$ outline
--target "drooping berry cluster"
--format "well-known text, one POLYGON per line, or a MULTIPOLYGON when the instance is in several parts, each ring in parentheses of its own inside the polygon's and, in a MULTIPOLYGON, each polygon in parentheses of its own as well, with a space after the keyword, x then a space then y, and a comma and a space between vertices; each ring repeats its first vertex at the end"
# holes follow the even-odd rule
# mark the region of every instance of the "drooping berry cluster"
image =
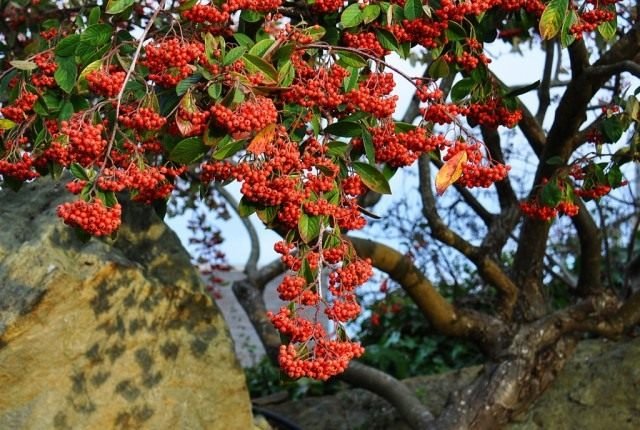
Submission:
POLYGON ((107 207, 99 198, 89 202, 81 200, 65 203, 57 207, 57 214, 63 219, 66 224, 80 229, 93 236, 106 236, 111 234, 117 230, 121 222, 121 207, 118 203, 111 207, 107 207))
POLYGON ((124 71, 115 66, 113 66, 106 70, 101 69, 92 71, 86 75, 89 90, 96 94, 100 95, 107 98, 115 98, 123 86, 126 74, 124 71))

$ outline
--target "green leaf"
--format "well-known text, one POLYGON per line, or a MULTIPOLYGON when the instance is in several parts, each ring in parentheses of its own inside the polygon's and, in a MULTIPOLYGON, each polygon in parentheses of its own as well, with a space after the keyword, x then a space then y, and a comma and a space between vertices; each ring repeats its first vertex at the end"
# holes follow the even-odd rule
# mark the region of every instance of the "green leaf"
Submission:
POLYGON ((395 131, 398 133, 402 133, 414 130, 418 127, 414 125, 409 123, 403 122, 395 122, 395 131))
POLYGON ((541 203, 546 206, 551 207, 556 207, 562 200, 562 191, 559 187, 555 181, 546 184, 542 190, 541 195, 541 203))
POLYGON ((74 107, 72 103, 68 100, 63 103, 59 113, 58 118, 61 120, 67 120, 69 119, 73 116, 74 112, 74 107))
POLYGON ((78 179, 86 181, 90 181, 90 179, 84 168, 79 164, 77 163, 72 163, 69 168, 70 171, 73 176, 78 179))
POLYGON ((89 14, 89 20, 88 18, 89 25, 97 24, 99 22, 101 14, 100 6, 96 6, 91 9, 91 10, 89 14))
POLYGON ((251 23, 257 22, 261 20, 263 16, 263 14, 258 12, 246 9, 243 9, 240 16, 241 19, 246 22, 251 23))
POLYGON ((363 128, 362 139, 366 157, 370 165, 375 165, 375 148, 373 142, 372 136, 368 130, 363 128))
POLYGON ((561 46, 566 47, 573 43, 576 37, 570 32, 570 28, 579 20, 578 16, 575 10, 571 9, 566 15, 563 21, 562 28, 560 36, 561 46))
POLYGON ((431 63, 428 69, 428 75, 432 78, 436 79, 443 78, 449 75, 450 71, 448 63, 441 57, 431 63))
POLYGON ((314 25, 314 26, 306 28, 307 29, 302 30, 302 34, 311 37, 312 41, 316 41, 320 40, 324 37, 327 32, 327 30, 323 27, 318 25, 314 25))
POLYGON ((358 84, 359 74, 357 69, 351 67, 346 70, 349 72, 349 76, 345 78, 343 84, 343 88, 345 93, 349 92, 357 88, 358 84))
POLYGON ((222 84, 220 83, 213 83, 208 87, 207 92, 210 97, 214 100, 218 100, 220 98, 222 91, 222 84))
POLYGON ((377 38, 381 45, 384 49, 393 51, 400 52, 400 46, 394 34, 387 30, 381 29, 377 29, 375 32, 377 38))
POLYGON ((95 193, 96 197, 103 202, 105 206, 110 207, 111 207, 115 206, 118 202, 114 192, 108 191, 110 192, 106 192, 101 190, 96 190, 95 193))
POLYGON ((346 68, 347 67, 360 68, 364 67, 368 64, 366 60, 359 55, 353 52, 345 51, 339 51, 337 63, 346 68))
POLYGON ((60 40, 57 45, 55 49, 55 54, 59 56, 71 56, 75 54, 77 44, 80 40, 80 35, 76 34, 72 34, 60 40))
POLYGON ((110 0, 107 2, 106 13, 109 14, 118 14, 122 12, 134 4, 135 0, 110 0))
POLYGON ((456 41, 465 40, 468 36, 466 30, 458 23, 454 21, 449 21, 448 26, 446 33, 447 39, 450 41, 456 41))
POLYGON ((610 10, 613 9, 614 14, 614 18, 612 20, 604 22, 599 25, 597 29, 601 36, 607 41, 611 41, 615 38, 617 30, 617 14, 615 14, 615 5, 609 5, 610 7, 605 8, 610 10))
POLYGON ((424 13, 423 9, 422 0, 406 0, 404 7, 404 12, 405 18, 411 21, 421 17, 424 13))
POLYGON ((354 170, 359 176, 364 184, 370 189, 381 194, 391 194, 391 192, 389 184, 382 173, 373 166, 369 164, 358 162, 354 162, 352 165, 354 170))
POLYGON ((54 74, 55 81, 61 89, 67 93, 70 93, 73 89, 75 85, 77 76, 77 68, 73 57, 64 57, 56 56, 56 62, 58 66, 54 74))
POLYGON ((256 213, 259 219, 267 226, 271 224, 276 218, 280 208, 279 206, 269 206, 265 208, 257 210, 256 213))
POLYGON ((565 20, 565 17, 568 12, 569 0, 550 0, 544 10, 541 17, 540 16, 539 29, 540 33, 543 39, 550 39, 556 36, 560 31, 565 20))
POLYGON ((361 136, 364 130, 361 124, 356 122, 346 121, 339 121, 328 126, 324 129, 324 133, 343 137, 357 137, 361 136))
POLYGON ((37 67, 36 63, 32 62, 33 61, 17 60, 12 60, 11 62, 10 60, 10 65, 19 70, 30 71, 35 70, 37 67))
POLYGON ((451 98, 454 103, 461 100, 470 94, 472 89, 477 85, 471 78, 464 78, 459 81, 452 87, 451 92, 451 98))
POLYGON ((327 153, 332 156, 343 156, 348 150, 350 146, 349 144, 342 142, 337 141, 333 141, 328 143, 328 149, 327 153))
POLYGON ((255 56, 262 57, 271 47, 275 42, 273 39, 263 39, 256 43, 249 49, 248 53, 255 56))
POLYGON ((252 39, 248 36, 242 33, 234 33, 233 37, 240 46, 243 46, 247 48, 250 48, 255 44, 252 39))
POLYGON ((176 86, 176 92, 177 96, 181 96, 185 94, 190 88, 202 79, 202 74, 196 73, 180 81, 176 86))
POLYGON ((292 62, 289 60, 282 65, 278 71, 278 85, 282 87, 286 87, 290 86, 293 82, 295 78, 295 69, 292 62))
POLYGON ((173 149, 170 153, 169 157, 171 160, 181 164, 191 164, 204 156, 208 150, 208 147, 203 143, 201 138, 197 137, 192 137, 180 141, 173 149))
POLYGON ((256 204, 247 200, 247 198, 243 196, 239 202, 237 208, 239 217, 247 217, 256 212, 257 208, 256 204))
POLYGON ((112 35, 113 29, 112 25, 106 24, 95 24, 86 28, 80 36, 80 41, 84 42, 96 47, 101 46, 107 44, 110 40, 112 35))
POLYGON ((379 5, 375 4, 369 4, 364 8, 362 12, 363 14, 363 23, 368 24, 376 20, 379 16, 381 12, 381 9, 379 5))
POLYGON ((239 140, 234 140, 230 139, 230 140, 223 144, 219 143, 217 148, 212 157, 217 160, 223 160, 229 158, 244 148, 245 141, 239 140))
POLYGON ((269 63, 260 57, 250 54, 246 54, 243 58, 247 70, 253 73, 260 73, 272 83, 277 83, 278 79, 278 73, 276 69, 269 63))
POLYGON ((14 128, 17 124, 9 119, 3 118, 1 119, 0 120, 0 130, 8 130, 14 128))
POLYGON ((223 65, 225 66, 229 65, 233 63, 237 60, 242 57, 242 56, 247 50, 247 48, 243 46, 239 46, 234 48, 227 52, 223 59, 223 65))
POLYGON ((601 125, 601 129, 606 139, 605 143, 614 143, 618 141, 622 136, 625 130, 619 116, 614 116, 604 119, 601 125))
POLYGON ((546 164, 551 165, 559 166, 564 165, 564 161, 563 161, 562 157, 555 155, 557 156, 553 156, 546 160, 546 164))
POLYGON ((300 217, 298 223, 298 231, 302 240, 306 243, 310 242, 317 238, 320 233, 321 225, 321 216, 310 216, 303 212, 300 217))
POLYGON ((361 10, 359 4, 355 3, 350 5, 343 11, 341 16, 340 21, 343 27, 346 28, 354 27, 362 23, 364 19, 364 15, 361 10))
POLYGON ((618 165, 613 165, 609 170, 607 174, 607 178, 608 182, 611 187, 616 188, 620 186, 623 181, 623 175, 618 165))

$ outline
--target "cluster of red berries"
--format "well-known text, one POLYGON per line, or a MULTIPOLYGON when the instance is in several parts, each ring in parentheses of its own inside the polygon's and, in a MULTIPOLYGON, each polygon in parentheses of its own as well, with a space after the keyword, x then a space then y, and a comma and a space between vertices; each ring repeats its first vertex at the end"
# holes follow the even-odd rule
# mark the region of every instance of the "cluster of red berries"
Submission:
POLYGON ((175 121, 175 125, 181 135, 186 137, 202 135, 208 125, 208 121, 211 114, 209 110, 203 111, 194 106, 187 109, 181 106, 176 113, 175 121))
POLYGON ((121 207, 118 203, 111 207, 107 207, 100 199, 95 199, 89 202, 83 200, 79 200, 72 202, 68 202, 58 206, 57 211, 58 216, 62 218, 67 225, 80 229, 93 236, 106 236, 111 234, 117 230, 121 222, 121 207))
POLYGON ((228 108, 219 104, 213 105, 210 110, 213 120, 231 134, 241 134, 253 131, 258 131, 262 129, 267 125, 276 123, 278 114, 277 110, 272 100, 258 95, 255 99, 242 102, 234 111, 228 108))
POLYGON ((22 122, 28 117, 39 95, 28 92, 23 92, 11 105, 1 108, 0 111, 4 117, 18 123, 22 122))
POLYGON ((175 38, 170 38, 158 43, 150 44, 145 47, 145 57, 142 62, 150 71, 148 78, 159 85, 167 87, 175 86, 179 82, 190 75, 195 71, 195 67, 194 63, 199 59, 204 52, 204 45, 200 41, 188 42, 175 38))
POLYGON ((335 64, 326 69, 325 67, 318 70, 311 68, 304 62, 295 63, 296 57, 292 57, 296 66, 296 78, 293 84, 281 97, 286 102, 295 103, 308 108, 316 107, 327 109, 335 109, 344 102, 343 84, 344 80, 349 76, 349 72, 340 66, 335 64))
POLYGON ((60 135, 64 137, 68 138, 69 152, 71 154, 72 160, 84 166, 91 166, 103 157, 107 142, 102 135, 104 128, 103 124, 92 124, 83 120, 78 116, 69 121, 62 121, 60 124, 60 135))
POLYGON ((124 84, 126 73, 122 70, 115 66, 111 66, 108 70, 103 70, 101 69, 92 71, 86 75, 89 90, 96 94, 100 95, 107 98, 114 98, 119 92, 124 84))
POLYGON ((34 179, 40 176, 37 171, 34 170, 34 161, 28 153, 24 153, 20 158, 14 161, 10 161, 7 159, 0 159, 0 176, 4 177, 8 177, 18 181, 22 182, 34 179))
POLYGON ((119 116, 118 121, 125 127, 142 131, 147 130, 159 130, 164 126, 167 120, 162 116, 151 108, 143 107, 136 109, 130 106, 123 106, 122 108, 123 114, 119 116))
POLYGON ((346 46, 351 47, 378 58, 383 58, 390 53, 389 51, 384 49, 373 32, 361 31, 363 32, 351 33, 347 32, 343 34, 343 40, 346 46))
POLYGON ((615 12, 613 11, 595 8, 597 9, 588 10, 578 13, 579 22, 571 26, 570 31, 577 39, 581 39, 584 32, 590 32, 596 30, 600 24, 613 20, 616 16, 615 12))
POLYGON ((389 96, 395 85, 392 73, 373 73, 356 89, 351 91, 345 95, 345 99, 348 111, 361 111, 370 113, 377 118, 385 118, 389 117, 395 112, 398 96, 389 96))
POLYGON ((57 86, 54 76, 54 74, 57 69, 57 64, 54 60, 53 54, 49 52, 35 55, 33 60, 39 70, 31 76, 31 83, 35 86, 40 88, 53 87, 57 86))
POLYGON ((479 143, 472 144, 466 142, 458 141, 448 148, 447 153, 443 158, 445 162, 463 150, 467 153, 467 161, 463 166, 462 175, 456 183, 469 188, 477 187, 488 188, 494 183, 505 179, 510 169, 510 166, 490 161, 486 164, 482 164, 485 157, 482 151, 479 143))
POLYGON ((322 13, 329 13, 338 11, 344 4, 344 0, 317 0, 312 4, 312 8, 317 12, 322 13))

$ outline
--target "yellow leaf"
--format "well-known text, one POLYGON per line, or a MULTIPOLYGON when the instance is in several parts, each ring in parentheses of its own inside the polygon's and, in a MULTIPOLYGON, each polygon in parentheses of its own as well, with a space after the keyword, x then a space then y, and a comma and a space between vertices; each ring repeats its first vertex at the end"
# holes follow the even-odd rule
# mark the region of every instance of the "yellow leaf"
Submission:
POLYGON ((462 151, 456 154, 443 165, 436 175, 435 182, 436 190, 438 195, 443 194, 446 189, 452 184, 456 182, 461 176, 463 171, 464 165, 467 161, 468 157, 466 151, 462 151))
POLYGON ((276 124, 270 124, 261 130, 251 141, 247 148, 247 151, 257 155, 264 153, 269 144, 273 143, 275 136, 276 124))

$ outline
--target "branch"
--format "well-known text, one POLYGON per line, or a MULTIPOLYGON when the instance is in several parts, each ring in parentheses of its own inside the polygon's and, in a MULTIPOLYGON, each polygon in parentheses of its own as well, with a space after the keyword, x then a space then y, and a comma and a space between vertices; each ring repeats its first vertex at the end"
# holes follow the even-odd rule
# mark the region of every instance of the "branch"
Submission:
POLYGON ((412 429, 420 430, 425 429, 432 428, 434 420, 433 416, 430 412, 418 399, 405 384, 389 375, 372 367, 368 366, 356 361, 352 361, 346 371, 339 376, 340 379, 354 386, 366 389, 382 397, 394 406, 402 419, 409 424, 412 429))
POLYGON ((410 258, 387 246, 370 240, 354 237, 349 237, 359 256, 372 259, 373 266, 385 272, 395 281, 399 283, 416 304, 423 314, 440 333, 454 337, 468 338, 474 341, 489 355, 495 354, 506 337, 507 327, 499 320, 490 316, 468 309, 458 309, 444 298, 414 264, 410 258))
POLYGON ((578 281, 578 291, 581 293, 590 294, 602 288, 601 279, 601 254, 602 234, 581 199, 576 199, 579 207, 579 211, 577 215, 571 218, 579 238, 580 246, 580 269, 578 281))
POLYGON ((516 286, 500 266, 485 252, 480 248, 472 245, 447 226, 442 220, 438 214, 432 189, 428 157, 424 155, 419 158, 419 186, 423 207, 423 213, 427 220, 433 236, 441 242, 454 248, 467 257, 476 267, 481 277, 500 291, 501 297, 500 313, 506 318, 510 319, 518 294, 518 290, 516 286))
POLYGON ((640 77, 640 64, 634 61, 629 60, 625 60, 617 63, 606 65, 597 66, 595 65, 590 67, 585 70, 585 74, 590 77, 609 78, 614 75, 627 72, 637 77, 640 77))
POLYGON ((232 195, 224 187, 217 183, 216 183, 215 188, 218 193, 220 193, 237 214, 246 229, 250 239, 251 246, 250 253, 245 266, 245 272, 250 278, 254 277, 257 270, 257 264, 259 259, 260 253, 259 238, 254 226, 249 218, 241 216, 238 207, 238 203, 232 195))
POLYGON ((550 88, 551 76, 553 67, 555 42, 550 40, 545 42, 545 60, 542 79, 538 92, 539 106, 535 118, 539 124, 543 124, 544 118, 550 103, 550 88))

